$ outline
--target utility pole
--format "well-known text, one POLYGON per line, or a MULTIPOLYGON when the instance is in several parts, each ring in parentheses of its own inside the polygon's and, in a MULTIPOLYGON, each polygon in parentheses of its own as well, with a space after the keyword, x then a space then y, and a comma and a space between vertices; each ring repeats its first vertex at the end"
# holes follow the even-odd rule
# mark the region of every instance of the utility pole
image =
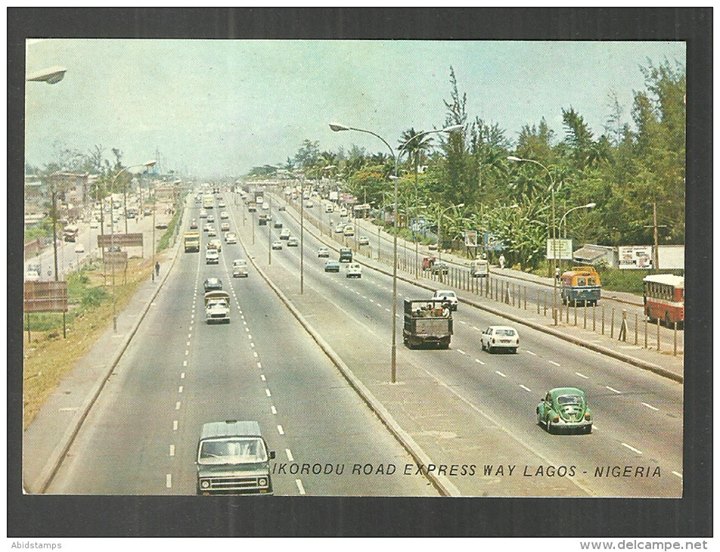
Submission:
MULTIPOLYGON (((653 256, 653 270, 659 270, 659 237, 658 228, 667 228, 667 225, 658 225, 657 217, 657 213, 656 202, 653 202, 653 226, 652 224, 653 232, 654 245, 653 256)), ((645 228, 651 227, 646 225, 645 228)))

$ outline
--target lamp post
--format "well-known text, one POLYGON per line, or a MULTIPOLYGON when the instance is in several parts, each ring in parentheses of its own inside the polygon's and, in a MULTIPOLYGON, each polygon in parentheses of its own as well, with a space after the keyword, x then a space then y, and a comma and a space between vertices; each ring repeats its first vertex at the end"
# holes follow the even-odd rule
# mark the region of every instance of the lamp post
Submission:
MULTIPOLYGON (((451 205, 441 211, 442 210, 438 210, 438 217, 437 221, 438 225, 438 263, 441 263, 442 259, 442 225, 441 221, 446 212, 451 209, 459 209, 465 206, 464 202, 456 205, 451 205)), ((443 280, 443 270, 441 265, 439 275, 440 276, 439 280, 442 284, 443 280)))
POLYGON ((550 171, 545 165, 538 161, 531 159, 521 158, 514 156, 508 156, 507 160, 515 162, 526 162, 533 163, 544 169, 550 180, 551 202, 552 246, 553 268, 553 323, 557 326, 557 306, 556 302, 557 298, 557 280, 556 273, 558 272, 556 243, 557 245, 557 237, 555 221, 555 183, 550 171))
MULTIPOLYGON (((574 207, 565 212, 561 218, 559 224, 559 228, 563 228, 563 238, 566 239, 567 237, 567 223, 566 218, 568 214, 576 210, 583 209, 591 209, 595 207, 597 203, 592 202, 588 203, 589 204, 574 207)), ((560 262, 562 268, 562 259, 560 262)))
MULTIPOLYGON (((394 233, 393 238, 393 269, 392 314, 392 334, 391 357, 391 382, 396 383, 396 344, 397 312, 397 266, 398 262, 397 249, 398 188, 398 168, 399 156, 384 138, 372 131, 358 128, 350 127, 336 123, 330 123, 329 125, 332 131, 336 132, 345 131, 355 131, 369 134, 374 136, 383 142, 389 150, 394 160, 394 169, 393 174, 396 178, 394 179, 393 224, 394 233)), ((434 133, 449 132, 462 129, 464 125, 455 125, 441 129, 429 131, 421 132, 411 137, 399 147, 400 155, 404 151, 407 144, 418 137, 434 133)))
MULTIPOLYGON (((111 244, 110 251, 114 254, 114 208, 112 195, 116 181, 122 174, 133 168, 143 167, 150 168, 156 164, 156 160, 152 160, 145 163, 129 166, 122 169, 116 174, 111 182, 110 190, 111 200, 111 208, 110 212, 111 218, 111 244)), ((117 331, 116 295, 115 290, 115 263, 111 261, 112 273, 112 294, 113 316, 113 331, 117 331)), ((155 245, 154 240, 154 223, 153 226, 153 261, 154 259, 154 249, 155 245)), ((154 272, 154 266, 152 268, 154 272)))

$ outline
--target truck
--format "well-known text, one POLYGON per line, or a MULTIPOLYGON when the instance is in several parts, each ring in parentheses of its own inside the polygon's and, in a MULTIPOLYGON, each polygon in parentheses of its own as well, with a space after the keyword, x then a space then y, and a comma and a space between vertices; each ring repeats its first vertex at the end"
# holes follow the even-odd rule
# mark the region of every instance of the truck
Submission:
POLYGON ((446 301, 439 299, 404 299, 404 317, 403 336, 404 344, 409 348, 427 345, 445 349, 449 348, 453 331, 453 323, 452 312, 446 301))
POLYGON ((269 449, 263 437, 257 421, 227 420, 203 424, 198 444, 196 460, 197 476, 197 495, 237 494, 273 495, 269 461, 275 459, 275 452, 269 449))
POLYGON ((79 233, 79 226, 72 224, 68 224, 70 225, 65 226, 63 230, 63 238, 65 242, 76 242, 77 237, 79 233))
POLYGON ((206 323, 220 322, 225 323, 229 323, 230 321, 229 306, 230 302, 230 297, 228 293, 224 291, 216 290, 218 291, 208 291, 204 296, 206 316, 205 317, 206 323))
POLYGON ((489 264, 487 260, 483 259, 477 259, 470 262, 470 271, 473 278, 486 278, 489 274, 489 264))
POLYGON ((200 252, 200 232, 185 232, 183 236, 184 252, 200 252))

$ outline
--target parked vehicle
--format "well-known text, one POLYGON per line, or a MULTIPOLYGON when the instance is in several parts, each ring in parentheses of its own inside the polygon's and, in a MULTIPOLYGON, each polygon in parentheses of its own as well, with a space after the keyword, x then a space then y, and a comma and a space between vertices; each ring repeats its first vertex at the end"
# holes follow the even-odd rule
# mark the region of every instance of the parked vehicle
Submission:
POLYGON ((545 426, 548 433, 558 432, 564 430, 575 430, 591 434, 593 425, 592 414, 588 406, 585 392, 577 388, 571 387, 554 388, 547 392, 536 408, 537 424, 545 426))
POLYGON ((404 317, 403 336, 404 344, 410 348, 423 345, 430 345, 442 348, 449 348, 453 331, 453 321, 451 311, 445 302, 437 299, 428 299, 418 300, 404 299, 404 317))
POLYGON ((481 349, 493 353, 499 350, 506 350, 516 354, 519 346, 519 334, 513 327, 507 326, 490 326, 481 333, 481 349))
POLYGON ((596 305, 601 296, 601 283, 600 276, 592 266, 577 266, 562 274, 560 279, 561 289, 560 291, 563 304, 580 305, 588 304, 592 306, 596 305))

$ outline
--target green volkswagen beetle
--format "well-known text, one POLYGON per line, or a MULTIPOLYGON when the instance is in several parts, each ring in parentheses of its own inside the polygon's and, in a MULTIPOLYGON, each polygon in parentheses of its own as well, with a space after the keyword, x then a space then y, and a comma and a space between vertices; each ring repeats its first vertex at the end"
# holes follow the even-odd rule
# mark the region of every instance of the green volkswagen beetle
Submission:
POLYGON ((575 430, 586 433, 592 433, 592 415, 588 406, 585 392, 577 388, 570 387, 554 388, 547 392, 536 408, 537 420, 538 424, 543 425, 549 433, 564 430, 570 431, 575 430))

